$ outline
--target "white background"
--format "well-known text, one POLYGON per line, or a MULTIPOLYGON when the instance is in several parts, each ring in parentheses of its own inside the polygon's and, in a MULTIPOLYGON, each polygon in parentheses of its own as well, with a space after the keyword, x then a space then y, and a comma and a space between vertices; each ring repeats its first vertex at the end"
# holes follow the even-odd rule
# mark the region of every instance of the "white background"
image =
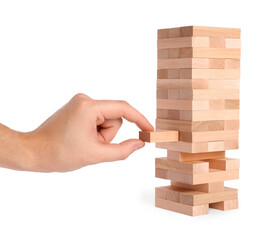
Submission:
MULTIPOLYGON (((231 27, 238 27, 242 28, 241 110, 240 150, 230 152, 228 156, 241 158, 241 169, 240 180, 230 181, 225 185, 239 188, 240 209, 226 212, 211 209, 208 215, 193 218, 154 207, 154 187, 169 184, 166 180, 154 179, 154 157, 165 156, 166 151, 155 149, 152 143, 135 153, 125 161, 95 165, 73 172, 61 174, 57 173, 48 174, 20 172, 0 168, 0 239, 118 239, 228 239, 248 237, 263 239, 265 220, 259 218, 265 216, 265 161, 265 101, 265 49, 265 9, 262 1, 130 1, 70 1, 64 0, 0 1, 0 122, 18 131, 28 131, 34 129, 78 92, 83 92, 96 99, 124 99, 142 112, 154 125, 155 119, 156 58, 156 29, 192 25, 231 27)), ((138 128, 126 122, 115 140, 119 142, 128 138, 138 137, 138 128)))

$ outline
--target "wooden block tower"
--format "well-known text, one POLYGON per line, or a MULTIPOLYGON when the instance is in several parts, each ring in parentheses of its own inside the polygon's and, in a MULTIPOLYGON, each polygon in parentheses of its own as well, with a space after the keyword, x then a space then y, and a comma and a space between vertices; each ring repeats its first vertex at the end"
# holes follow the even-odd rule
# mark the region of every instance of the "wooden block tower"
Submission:
POLYGON ((239 179, 239 159, 233 159, 225 156, 225 150, 238 149, 239 120, 240 45, 240 29, 190 26, 184 27, 158 30, 157 110, 156 132, 141 132, 139 138, 149 142, 153 139, 157 148, 167 149, 167 157, 155 159, 156 177, 171 180, 171 185, 155 188, 155 206, 193 216, 207 214, 209 207, 221 210, 229 210, 238 208, 238 190, 223 186, 225 180, 239 179))

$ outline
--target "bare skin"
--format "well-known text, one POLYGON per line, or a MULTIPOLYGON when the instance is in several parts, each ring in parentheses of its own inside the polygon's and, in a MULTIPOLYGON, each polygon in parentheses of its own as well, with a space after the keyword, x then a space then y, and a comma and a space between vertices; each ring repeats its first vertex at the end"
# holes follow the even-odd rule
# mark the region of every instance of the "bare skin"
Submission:
POLYGON ((65 105, 49 118, 35 130, 30 132, 24 133, 12 130, 0 123, 0 167, 11 168, 9 169, 43 172, 65 172, 78 169, 88 165, 111 161, 121 160, 125 159, 136 150, 144 146, 144 142, 138 139, 129 139, 118 144, 110 143, 115 136, 122 124, 122 118, 134 123, 142 130, 152 131, 153 127, 144 116, 126 102, 122 101, 100 100, 94 100, 84 94, 77 94, 65 105))

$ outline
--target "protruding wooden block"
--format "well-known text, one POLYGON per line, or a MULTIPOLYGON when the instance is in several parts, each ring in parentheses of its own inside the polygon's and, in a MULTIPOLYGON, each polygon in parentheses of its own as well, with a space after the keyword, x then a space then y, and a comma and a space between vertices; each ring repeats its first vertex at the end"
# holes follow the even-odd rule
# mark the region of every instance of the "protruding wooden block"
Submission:
POLYGON ((140 131, 139 134, 139 139, 145 142, 175 142, 179 140, 179 132, 177 131, 169 131, 158 130, 154 131, 140 131))
POLYGON ((239 205, 238 199, 231 199, 233 200, 228 200, 220 202, 212 203, 209 205, 211 209, 212 208, 219 210, 225 211, 230 210, 237 209, 239 205))
POLYGON ((198 216, 208 214, 208 208, 209 210, 208 204, 203 205, 193 206, 182 204, 177 202, 171 201, 164 199, 159 198, 155 198, 155 206, 161 208, 168 210, 173 211, 187 215, 192 216, 198 216))
POLYGON ((194 185, 187 184, 174 181, 171 181, 171 185, 187 189, 195 190, 195 191, 211 193, 220 192, 224 191, 224 182, 218 182, 202 184, 194 185))
POLYGON ((155 161, 155 167, 161 169, 171 170, 179 172, 196 174, 209 172, 209 166, 208 162, 201 161, 187 162, 182 162, 174 160, 170 160, 165 158, 156 158, 155 161))

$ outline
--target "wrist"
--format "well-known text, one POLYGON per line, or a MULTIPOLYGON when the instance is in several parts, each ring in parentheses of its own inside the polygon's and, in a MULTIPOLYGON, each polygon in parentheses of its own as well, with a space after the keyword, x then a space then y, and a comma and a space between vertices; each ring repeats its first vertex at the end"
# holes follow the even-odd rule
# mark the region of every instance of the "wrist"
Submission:
POLYGON ((1 124, 0 125, 0 167, 11 168, 9 169, 20 170, 28 171, 32 170, 34 158, 34 153, 31 149, 27 143, 27 134, 16 131, 13 130, 1 124))

